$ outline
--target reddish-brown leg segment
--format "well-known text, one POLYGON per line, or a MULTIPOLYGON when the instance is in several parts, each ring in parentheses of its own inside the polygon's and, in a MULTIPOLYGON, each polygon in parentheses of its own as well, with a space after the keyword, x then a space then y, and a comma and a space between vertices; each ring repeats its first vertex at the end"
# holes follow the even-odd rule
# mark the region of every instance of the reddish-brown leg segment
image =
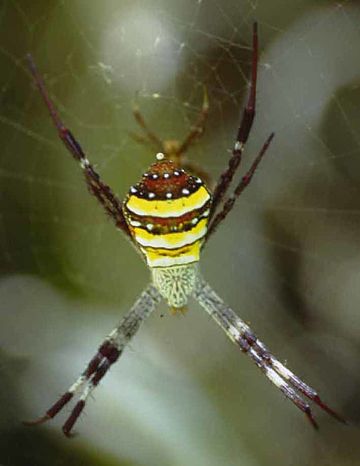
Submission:
POLYGON ((228 307, 207 283, 199 277, 194 294, 195 298, 204 309, 218 324, 225 332, 230 339, 245 353, 250 357, 272 383, 305 414, 313 426, 317 428, 318 426, 313 416, 310 405, 300 396, 298 392, 304 395, 337 420, 344 423, 346 422, 343 418, 323 402, 316 391, 304 382, 281 363, 272 355, 266 347, 257 337, 246 323, 238 317, 234 311, 228 307))
POLYGON ((88 397, 106 374, 112 365, 116 362, 130 340, 136 333, 140 325, 155 309, 161 298, 160 294, 153 285, 149 285, 142 293, 129 312, 106 338, 99 348, 95 356, 91 359, 83 373, 57 401, 48 409, 45 415, 33 421, 23 422, 27 425, 36 425, 41 424, 55 417, 74 396, 77 392, 81 391, 80 396, 72 411, 66 420, 62 428, 65 435, 70 437, 72 428, 79 417, 85 406, 88 397))
POLYGON ((122 210, 122 203, 114 194, 109 186, 104 183, 87 158, 82 148, 68 128, 66 128, 59 115, 54 104, 50 98, 43 79, 39 72, 31 55, 29 53, 27 57, 30 70, 34 78, 36 84, 47 107, 53 122, 58 132, 60 138, 73 157, 79 162, 84 174, 89 190, 98 200, 102 205, 106 212, 114 221, 117 227, 121 229, 127 236, 131 237, 122 210))
POLYGON ((235 174, 239 167, 242 159, 242 155, 252 127, 255 115, 256 107, 257 65, 258 67, 258 44, 257 23, 254 23, 253 30, 253 48, 250 90, 248 99, 237 134, 236 142, 232 151, 232 155, 228 162, 228 166, 225 171, 221 174, 214 191, 213 196, 212 206, 209 219, 209 226, 206 241, 215 230, 218 225, 226 216, 233 207, 235 200, 249 183, 258 165, 270 144, 273 137, 273 132, 269 137, 249 170, 240 183, 231 197, 226 202, 220 212, 216 216, 216 211, 222 202, 227 192, 235 174))

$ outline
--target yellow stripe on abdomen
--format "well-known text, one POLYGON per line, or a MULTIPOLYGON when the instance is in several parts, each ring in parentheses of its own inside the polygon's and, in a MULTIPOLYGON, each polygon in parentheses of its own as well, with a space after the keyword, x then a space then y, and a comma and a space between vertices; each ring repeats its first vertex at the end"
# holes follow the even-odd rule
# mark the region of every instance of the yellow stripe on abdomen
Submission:
POLYGON ((188 196, 184 196, 177 199, 161 200, 152 200, 138 197, 134 195, 130 195, 126 203, 126 207, 129 211, 141 216, 151 216, 164 218, 173 217, 178 217, 197 209, 201 208, 205 203, 209 201, 210 197, 209 193, 205 187, 201 186, 198 190, 188 196))
POLYGON ((138 183, 130 188, 129 193, 123 204, 123 210, 130 233, 151 268, 163 268, 191 264, 199 261, 201 247, 207 232, 211 203, 211 194, 200 178, 192 176, 179 168, 170 160, 162 160, 152 164, 138 183))
POLYGON ((142 246, 156 248, 176 249, 192 243, 204 237, 207 230, 207 217, 198 222, 198 224, 188 231, 183 231, 178 233, 158 234, 149 232, 142 228, 133 228, 133 234, 136 241, 142 246))
POLYGON ((201 239, 191 244, 183 247, 171 250, 167 249, 158 248, 142 247, 141 249, 145 256, 148 264, 151 267, 168 267, 187 264, 199 261, 201 243, 201 239))

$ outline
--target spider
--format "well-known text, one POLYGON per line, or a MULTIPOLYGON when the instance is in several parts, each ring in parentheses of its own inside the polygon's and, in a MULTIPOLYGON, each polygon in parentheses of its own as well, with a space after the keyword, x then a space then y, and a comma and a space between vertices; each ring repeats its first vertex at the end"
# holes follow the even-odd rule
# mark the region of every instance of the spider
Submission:
POLYGON ((270 134, 248 170, 238 181, 231 195, 228 190, 241 162, 244 148, 252 128, 255 112, 258 54, 257 24, 254 22, 252 38, 252 65, 249 95, 238 130, 236 140, 227 167, 220 176, 212 192, 206 186, 197 167, 187 163, 186 167, 193 175, 184 170, 183 155, 203 133, 209 108, 207 96, 205 91, 203 107, 196 122, 182 144, 176 141, 162 142, 148 127, 138 108, 134 108, 134 116, 144 132, 144 136, 134 136, 140 143, 150 143, 160 151, 152 164, 137 184, 131 187, 124 201, 120 201, 108 186, 104 183, 87 158, 81 146, 60 118, 31 55, 27 56, 31 73, 49 111, 53 122, 63 143, 82 168, 90 193, 96 197, 116 226, 126 235, 140 252, 151 272, 151 282, 140 295, 130 310, 104 340, 80 376, 56 402, 46 411, 45 415, 26 424, 40 424, 55 417, 75 395, 79 394, 78 400, 62 427, 63 433, 70 437, 74 425, 84 408, 89 396, 122 353, 143 322, 147 319, 163 298, 173 310, 183 310, 191 296, 197 300, 201 307, 209 314, 241 351, 248 355, 274 385, 304 413, 314 427, 318 427, 309 404, 304 396, 341 422, 346 421, 322 401, 317 392, 281 363, 258 338, 246 323, 228 306, 202 277, 198 265, 201 251, 222 221, 227 217, 237 199, 249 184, 259 164, 273 139, 274 133, 270 134))

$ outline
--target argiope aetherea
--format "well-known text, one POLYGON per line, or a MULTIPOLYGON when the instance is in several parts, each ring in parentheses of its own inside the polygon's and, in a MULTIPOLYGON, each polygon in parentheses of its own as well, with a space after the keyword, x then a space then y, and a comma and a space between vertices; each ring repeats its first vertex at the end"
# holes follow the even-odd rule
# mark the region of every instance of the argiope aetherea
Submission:
MULTIPOLYGON (((79 399, 63 426, 63 431, 68 437, 74 425, 84 408, 87 399, 110 368, 117 360, 144 320, 152 313, 163 297, 174 310, 181 310, 187 303, 190 296, 194 297, 204 309, 219 325, 236 345, 253 360, 271 382, 307 416, 313 426, 318 427, 309 404, 302 398, 302 394, 340 421, 345 421, 321 400, 316 391, 301 380, 273 356, 247 325, 222 300, 202 277, 198 265, 200 252, 210 237, 232 209, 236 199, 248 185, 271 142, 273 134, 269 136, 247 172, 240 180, 231 195, 226 195, 235 174, 240 164, 244 148, 251 130, 255 114, 258 49, 257 27, 254 23, 252 70, 249 96, 238 131, 236 141, 227 167, 220 177, 212 194, 200 177, 189 175, 183 168, 183 154, 203 132, 208 110, 208 102, 205 94, 203 107, 197 121, 182 144, 172 140, 164 143, 150 131, 138 109, 134 110, 135 118, 142 128, 146 136, 135 136, 138 141, 151 143, 160 150, 154 162, 136 185, 131 187, 126 199, 121 202, 95 171, 76 139, 64 125, 58 114, 32 58, 28 56, 30 69, 61 139, 83 170, 89 190, 100 202, 117 227, 128 237, 141 253, 151 272, 152 280, 126 315, 105 339, 81 375, 47 412, 44 416, 27 424, 40 424, 56 416, 76 393, 80 393, 79 399)), ((196 167, 187 164, 186 167, 198 175, 196 167)))

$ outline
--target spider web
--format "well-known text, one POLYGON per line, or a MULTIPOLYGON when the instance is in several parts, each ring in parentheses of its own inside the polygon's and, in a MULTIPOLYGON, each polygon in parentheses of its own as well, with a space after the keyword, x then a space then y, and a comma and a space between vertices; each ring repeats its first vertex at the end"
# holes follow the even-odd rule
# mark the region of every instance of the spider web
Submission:
MULTIPOLYGON (((244 171, 272 130, 276 136, 254 179, 204 253, 202 271, 218 292, 283 356, 345 412, 349 408, 355 421, 359 418, 358 385, 359 331, 360 135, 360 56, 359 5, 350 1, 230 1, 212 0, 111 2, 59 1, 29 3, 3 0, 0 6, 0 31, 1 89, 0 97, 1 263, 6 350, 40 362, 39 380, 46 380, 50 372, 54 379, 49 399, 76 374, 98 340, 110 329, 120 310, 124 313, 149 278, 147 269, 88 194, 80 172, 60 142, 26 68, 24 55, 31 50, 63 119, 81 143, 100 174, 121 198, 154 159, 153 149, 134 142, 130 132, 140 132, 130 112, 135 101, 152 129, 163 139, 183 139, 200 110, 205 86, 209 95, 211 112, 204 137, 192 147, 188 155, 216 178, 225 166, 234 140, 248 86, 251 58, 251 32, 254 19, 258 20, 261 52, 259 67, 257 115, 243 162, 244 171), (34 338, 44 341, 41 328, 50 333, 47 350, 60 356, 46 363, 40 348, 27 351, 34 338), (60 335, 41 322, 51 306, 50 316, 60 335), (11 331, 23 336, 30 325, 32 335, 15 344, 11 331), (66 351, 61 350, 65 335, 70 334, 66 351), (34 314, 34 301, 43 311, 34 314), (81 329, 75 330, 74 313, 81 329)), ((351 435, 333 428, 323 444, 304 429, 302 417, 271 388, 249 366, 203 317, 192 312, 178 323, 154 317, 136 345, 136 354, 121 362, 119 385, 108 384, 108 405, 102 397, 91 411, 100 410, 100 432, 82 422, 82 436, 95 439, 102 451, 131 460, 129 464, 266 464, 275 459, 278 464, 346 464, 359 455, 358 443, 345 446, 351 435), (113 437, 103 438, 114 407, 132 424, 120 423, 119 429, 126 440, 120 447, 113 437), (194 415, 187 416, 167 398, 169 386, 194 415), (148 437, 163 440, 162 451, 156 453, 148 437), (285 447, 279 442, 291 429, 293 435, 285 447), (147 393, 144 387, 153 384, 159 394, 147 393), (169 377, 166 393, 160 381, 169 377), (140 378, 145 385, 134 394, 140 378), (136 435, 145 443, 137 449, 136 435)), ((32 385, 25 409, 45 408, 31 372, 25 382, 32 385)), ((101 464, 112 464, 103 456, 101 464)))

